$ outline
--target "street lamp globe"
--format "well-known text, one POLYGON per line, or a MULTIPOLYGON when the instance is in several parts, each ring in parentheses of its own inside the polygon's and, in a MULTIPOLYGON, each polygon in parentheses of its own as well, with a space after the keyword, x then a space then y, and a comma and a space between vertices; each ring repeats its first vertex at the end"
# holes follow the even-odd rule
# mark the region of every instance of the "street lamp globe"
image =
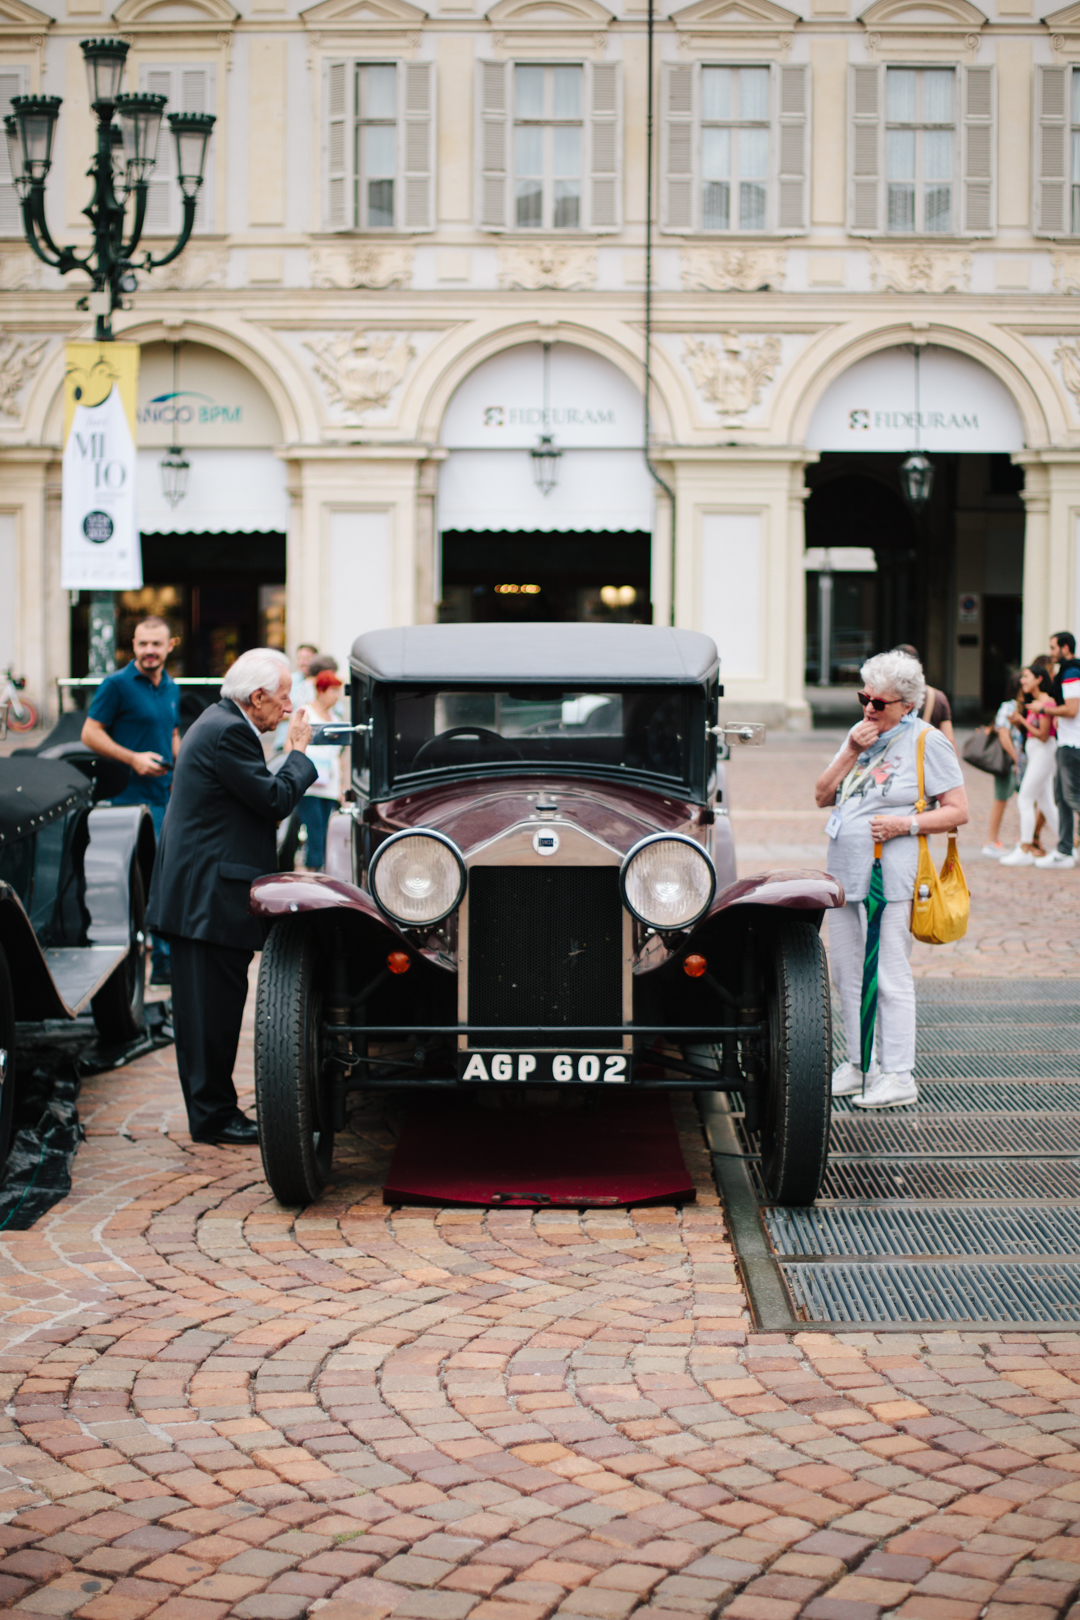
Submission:
POLYGON ((173 510, 185 496, 190 465, 180 447, 173 445, 159 464, 162 480, 163 496, 173 510))
POLYGON ((164 95, 144 94, 122 94, 117 97, 116 105, 120 117, 129 186, 147 181, 156 163, 160 128, 167 99, 164 95))
POLYGON ((21 163, 13 170, 30 183, 43 183, 51 165, 51 151, 61 98, 54 96, 17 96, 12 98, 11 104, 17 125, 21 147, 21 163))
POLYGON ((4 119, 5 132, 8 152, 9 166, 16 194, 21 201, 28 193, 31 181, 22 172, 23 162, 22 145, 17 120, 13 114, 8 114, 4 119))
POLYGON ((177 162, 177 176, 183 196, 187 199, 193 198, 202 184, 207 147, 215 121, 214 115, 198 113, 169 113, 168 118, 175 139, 177 162))
POLYGON ((126 58, 129 47, 127 42, 114 38, 101 39, 88 39, 80 42, 85 61, 90 101, 93 107, 115 104, 123 77, 126 58))
POLYGON ((542 494, 546 497, 557 484, 559 463, 562 453, 561 449, 555 446, 552 436, 545 434, 540 437, 538 445, 530 451, 533 464, 534 479, 542 494))
POLYGON ((906 499, 916 512, 921 511, 929 501, 931 496, 935 470, 932 462, 920 451, 916 451, 907 457, 900 467, 901 486, 906 499))

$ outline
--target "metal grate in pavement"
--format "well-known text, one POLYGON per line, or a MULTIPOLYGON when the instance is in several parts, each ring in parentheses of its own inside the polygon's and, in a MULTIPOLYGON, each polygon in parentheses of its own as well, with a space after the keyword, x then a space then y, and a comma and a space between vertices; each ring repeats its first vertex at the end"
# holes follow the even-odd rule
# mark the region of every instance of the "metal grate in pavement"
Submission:
POLYGON ((1080 1025, 1080 1000, 1075 1004, 1043 1003, 1036 1006, 1023 1006, 1013 1001, 997 1001, 989 1005, 959 1007, 953 1002, 924 1004, 920 996, 918 1016, 920 1030, 959 1027, 1012 1026, 1022 1033, 1043 1028, 1080 1025))
POLYGON ((831 1147, 832 1155, 1004 1155, 1057 1154, 1074 1155, 1080 1152, 1080 1124, 1074 1114, 992 1113, 950 1115, 922 1113, 917 1107, 886 1113, 838 1113, 832 1120, 831 1147))
POLYGON ((1009 1003, 1022 1010, 1044 1002, 1065 1002, 1080 1006, 1080 977, 1041 979, 921 979, 917 981, 918 1008, 944 1002, 962 1009, 976 1003, 989 1002, 996 1004, 1009 1003))
POLYGON ((1016 1026, 1005 1024, 978 1024, 965 1022, 927 1028, 919 1027, 918 1042, 920 1057, 925 1065, 934 1061, 938 1054, 983 1053, 997 1056, 1014 1055, 1021 1052, 1032 1055, 1051 1054, 1068 1054, 1076 1064, 1080 1050, 1080 1030, 1073 1024, 1055 1025, 1048 1024, 1016 1026))
MULTIPOLYGON (((1080 1113, 1080 1083, 1060 1080, 1037 1081, 962 1081, 929 1079, 920 1082, 917 1110, 920 1116, 931 1112, 1003 1112, 1080 1113)), ((833 1118, 851 1113, 861 1114, 849 1097, 833 1100, 833 1118)), ((910 1117, 905 1110, 902 1117, 910 1117)))
POLYGON ((967 1255, 981 1256, 1068 1255, 1080 1258, 1080 1208, 1030 1205, 969 1207, 901 1205, 876 1209, 818 1206, 808 1209, 766 1209, 763 1217, 775 1251, 781 1256, 916 1256, 967 1255))
POLYGON ((1080 1200, 1080 1160, 1067 1161, 1030 1159, 996 1162, 984 1160, 914 1161, 880 1163, 839 1159, 830 1161, 821 1196, 823 1200, 892 1200, 969 1201, 1033 1199, 1080 1200))
POLYGON ((1074 1322, 1080 1320, 1080 1265, 1044 1263, 973 1263, 923 1264, 895 1263, 871 1264, 783 1263, 782 1270, 797 1309, 804 1321, 826 1320, 869 1323, 1008 1322, 1074 1322))

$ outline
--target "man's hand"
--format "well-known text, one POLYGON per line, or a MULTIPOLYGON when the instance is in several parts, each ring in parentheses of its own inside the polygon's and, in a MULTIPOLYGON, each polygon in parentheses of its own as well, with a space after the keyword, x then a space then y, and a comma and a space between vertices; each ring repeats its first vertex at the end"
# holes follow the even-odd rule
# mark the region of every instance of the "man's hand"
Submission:
POLYGON ((289 723, 285 747, 286 752, 294 750, 305 752, 311 740, 312 730, 304 707, 300 707, 292 714, 289 723))
POLYGON ((157 752, 133 752, 130 757, 130 767, 139 777, 159 777, 165 774, 169 767, 162 757, 157 752))
POLYGON ((875 724, 869 720, 862 720, 852 728, 849 734, 849 742, 860 752, 877 740, 879 732, 875 724))

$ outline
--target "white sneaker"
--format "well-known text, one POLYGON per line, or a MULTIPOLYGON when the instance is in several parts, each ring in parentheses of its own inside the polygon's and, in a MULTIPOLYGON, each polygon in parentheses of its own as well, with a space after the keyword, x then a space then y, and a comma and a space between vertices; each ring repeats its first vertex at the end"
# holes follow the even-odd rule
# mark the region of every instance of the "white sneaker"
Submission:
POLYGON ((867 1087, 865 1095, 853 1097, 855 1106, 868 1109, 902 1106, 918 1102, 918 1090, 910 1072, 886 1074, 881 1072, 867 1087))
POLYGON ((1042 869, 1056 868, 1067 869, 1074 868, 1076 864, 1076 855, 1064 855, 1055 849, 1049 854, 1036 858, 1033 864, 1042 869))
POLYGON ((1002 857, 999 863, 1004 866, 1017 867, 1032 866, 1036 864, 1036 856, 1021 845, 1017 845, 1011 853, 1002 857))
MULTIPOLYGON (((862 1070, 848 1061, 836 1068, 832 1078, 831 1093, 834 1097, 847 1096, 862 1092, 864 1088, 864 1076, 862 1070)), ((873 1062, 867 1078, 868 1089, 880 1075, 880 1068, 873 1062)))
POLYGON ((1006 852, 1006 846, 1000 842, 995 843, 989 843, 982 847, 981 854, 986 857, 996 859, 1000 859, 1006 852))

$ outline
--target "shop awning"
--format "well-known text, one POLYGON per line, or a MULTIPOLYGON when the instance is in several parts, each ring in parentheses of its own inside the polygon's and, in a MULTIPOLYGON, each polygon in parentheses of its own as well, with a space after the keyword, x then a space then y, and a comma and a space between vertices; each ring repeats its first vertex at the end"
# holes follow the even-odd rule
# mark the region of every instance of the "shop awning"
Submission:
POLYGON ((287 533, 289 510, 285 464, 267 449, 185 449, 185 456, 190 465, 186 493, 174 508, 164 498, 160 465, 165 450, 145 449, 138 451, 138 514, 141 533, 287 533))
POLYGON ((438 519, 441 532, 567 531, 651 532, 653 525, 653 484, 640 450, 565 449, 559 461, 557 484, 545 497, 535 483, 531 458, 528 450, 453 450, 439 473, 438 519))

